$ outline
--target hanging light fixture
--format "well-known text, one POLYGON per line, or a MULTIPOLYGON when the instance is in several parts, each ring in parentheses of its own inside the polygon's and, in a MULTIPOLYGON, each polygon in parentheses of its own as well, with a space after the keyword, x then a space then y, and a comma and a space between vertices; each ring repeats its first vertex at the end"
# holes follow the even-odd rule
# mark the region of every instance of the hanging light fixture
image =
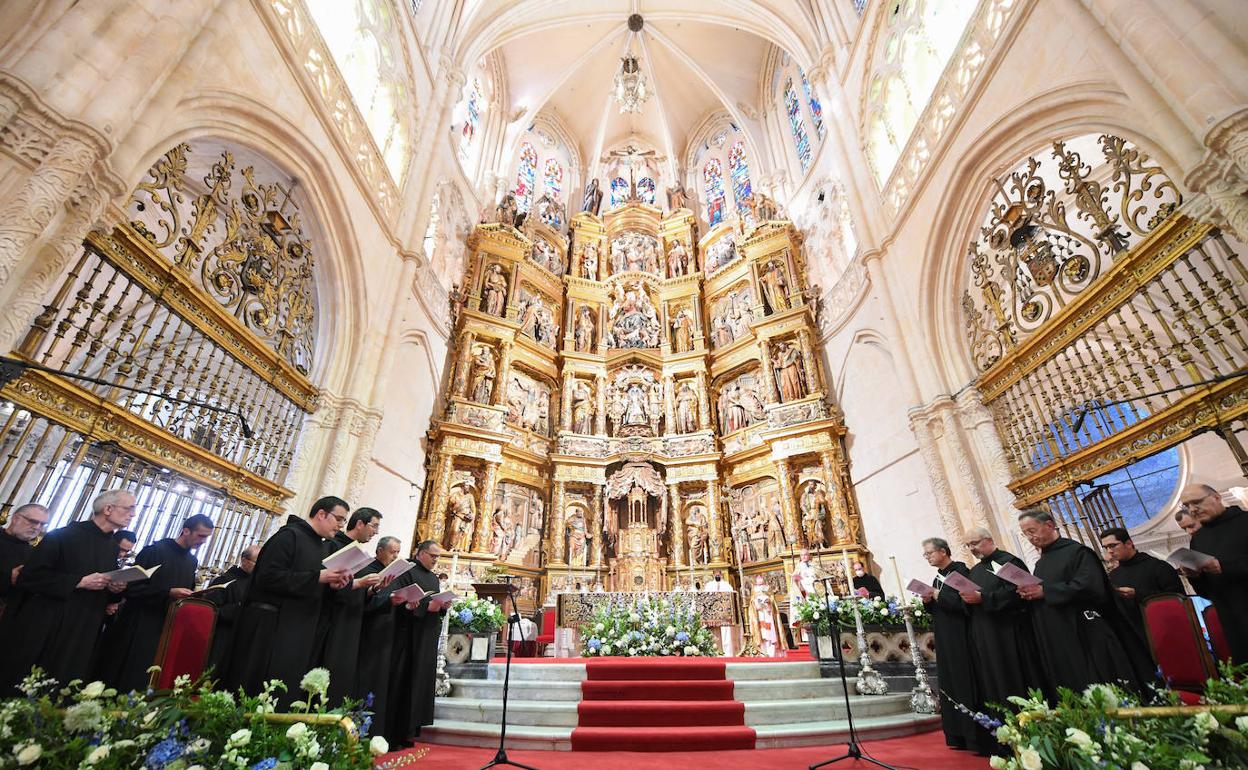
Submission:
POLYGON ((632 14, 628 20, 628 27, 631 32, 624 56, 621 60, 621 67, 614 79, 614 97, 619 104, 621 113, 640 113, 643 104, 652 96, 645 77, 641 70, 640 61, 631 51, 632 37, 639 33, 644 23, 640 14, 632 14))

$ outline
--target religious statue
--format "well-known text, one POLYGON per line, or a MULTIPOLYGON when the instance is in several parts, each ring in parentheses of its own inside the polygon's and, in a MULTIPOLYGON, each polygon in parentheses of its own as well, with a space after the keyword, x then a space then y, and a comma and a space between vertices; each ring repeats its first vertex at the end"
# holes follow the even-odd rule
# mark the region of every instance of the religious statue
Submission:
POLYGON ((669 210, 673 211, 688 208, 688 196, 686 190, 680 181, 676 181, 675 186, 667 188, 667 197, 669 210))
POLYGON ((662 388, 658 380, 655 380, 650 383, 648 398, 648 414, 652 435, 659 435, 659 424, 663 414, 663 399, 662 388))
POLYGON ((559 229, 562 224, 562 208, 558 201, 548 193, 543 193, 534 204, 534 209, 537 213, 540 221, 549 226, 555 229, 559 229))
POLYGON ((501 559, 505 558, 514 545, 515 523, 510 516, 504 514, 503 508, 500 506, 495 512, 492 519, 493 525, 490 551, 501 559))
POLYGON ((508 192, 496 208, 495 213, 495 221, 500 224, 517 227, 518 210, 516 198, 514 193, 508 192))
POLYGON ((594 313, 588 305, 582 305, 579 309, 573 332, 574 350, 578 352, 592 352, 594 336, 594 313))
POLYGON ((731 237, 726 236, 719 239, 706 250, 704 260, 704 270, 709 275, 736 258, 735 243, 731 237))
POLYGON ((598 276, 598 258, 599 248, 596 242, 591 241, 584 246, 581 259, 581 277, 591 280, 597 280, 598 276))
POLYGON ((772 504, 766 523, 767 548, 769 557, 775 557, 787 550, 788 546, 788 538, 783 526, 783 515, 780 502, 776 499, 772 504))
POLYGON ((756 575, 755 582, 751 598, 751 606, 757 631, 760 649, 765 657, 777 657, 782 649, 780 643, 778 615, 773 599, 762 575, 756 575))
POLYGON ((789 309, 789 286, 786 279, 783 265, 777 260, 773 260, 764 267, 760 280, 768 314, 773 314, 789 309))
POLYGON ((732 329, 725 315, 716 315, 711 322, 711 337, 716 348, 721 348, 732 344, 734 338, 732 329))
POLYGON ((623 425, 644 424, 649 422, 648 411, 648 394, 640 382, 630 384, 625 392, 625 406, 623 418, 623 425))
POLYGON ((673 330, 672 339, 674 352, 687 352, 693 349, 694 323, 693 314, 689 308, 682 308, 676 315, 672 322, 673 330))
POLYGON ((635 348, 658 348, 660 328, 657 314, 647 292, 641 282, 620 286, 612 295, 613 301, 610 313, 610 328, 604 336, 604 346, 614 349, 635 348))
POLYGON ((596 178, 591 180, 585 192, 581 211, 597 215, 600 207, 603 196, 599 188, 599 183, 596 178))
POLYGON ((540 390, 537 396, 537 400, 536 417, 534 421, 534 431, 542 435, 549 435, 550 393, 544 390, 540 390))
POLYGON ((581 434, 593 434, 594 406, 594 396, 593 389, 586 381, 578 379, 574 381, 570 396, 571 400, 571 428, 573 432, 581 434))
POLYGON ((465 296, 458 283, 453 283, 448 293, 448 307, 450 318, 450 324, 453 329, 456 325, 465 302, 465 296))
POLYGON ((682 241, 676 240, 668 251, 667 256, 667 260, 669 275, 672 278, 684 276, 689 272, 689 256, 682 241))
POLYGON ((815 480, 808 480, 799 502, 803 527, 808 545, 817 548, 825 546, 826 542, 824 522, 829 508, 826 494, 815 480))
POLYGON ((520 332, 535 339, 538 335, 537 329, 539 316, 544 306, 539 296, 531 295, 522 300, 520 310, 520 332))
POLYGON ((704 564, 708 562, 707 523, 702 511, 702 506, 694 505, 686 509, 686 539, 688 546, 689 564, 704 564))
POLYGON ((740 386, 734 382, 722 388, 717 402, 720 419, 721 432, 725 434, 732 433, 745 427, 745 416, 744 409, 740 402, 740 386))
POLYGON ((752 206, 755 218, 759 224, 766 222, 776 220, 779 215, 779 210, 775 201, 762 192, 756 192, 753 206, 752 206))
POLYGON ((764 405, 757 392, 756 385, 743 385, 740 390, 739 400, 742 408, 745 412, 746 424, 748 426, 764 420, 766 415, 764 405))
POLYGON ((679 384, 675 397, 675 432, 683 434, 695 432, 698 428, 698 416, 699 406, 697 393, 688 380, 679 384))
POLYGON ((776 380, 782 402, 787 402, 799 399, 806 395, 806 384, 802 369, 801 353, 797 346, 790 342, 782 342, 777 346, 775 366, 775 372, 776 380))
POLYGON ((486 346, 482 345, 477 347, 472 359, 471 372, 469 380, 468 395, 470 400, 478 403, 487 404, 491 403, 496 373, 496 365, 492 351, 486 346))
POLYGON ((452 537, 450 550, 466 552, 471 551, 471 541, 476 514, 476 502, 470 491, 462 487, 457 487, 452 491, 449 506, 452 519, 452 537))
POLYGON ((507 275, 499 264, 493 264, 487 269, 482 288, 482 309, 485 313, 501 317, 505 315, 507 292, 508 286, 507 275))
POLYGON ((588 541, 585 517, 581 506, 570 507, 565 524, 567 531, 567 563, 572 566, 585 566, 587 561, 588 541))

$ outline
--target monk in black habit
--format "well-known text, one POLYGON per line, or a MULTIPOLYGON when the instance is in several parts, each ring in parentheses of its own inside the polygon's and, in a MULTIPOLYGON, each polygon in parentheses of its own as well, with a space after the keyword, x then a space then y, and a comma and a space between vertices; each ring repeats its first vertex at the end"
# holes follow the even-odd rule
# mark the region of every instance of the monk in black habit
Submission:
MULTIPOLYGON (((363 612, 371 589, 379 583, 381 577, 370 575, 355 575, 350 586, 333 592, 326 607, 329 614, 327 631, 323 648, 319 652, 318 663, 330 672, 329 702, 335 707, 348 697, 359 700, 365 696, 358 688, 357 671, 363 612)), ((326 555, 354 544, 367 544, 378 533, 382 514, 371 508, 359 508, 351 515, 345 532, 339 530, 326 544, 326 555)))
POLYGON ((204 543, 212 534, 215 525, 206 515, 196 514, 186 519, 177 538, 166 538, 147 546, 137 556, 135 564, 146 569, 159 567, 149 579, 129 584, 124 594, 126 600, 108 630, 102 635, 95 676, 123 692, 145 689, 149 680, 148 668, 153 664, 169 606, 176 600, 189 597, 194 589, 198 562, 192 551, 204 543))
MULTIPOLYGON (((395 645, 392 657, 392 682, 386 736, 393 745, 409 744, 420 735, 421 728, 433 722, 436 676, 436 660, 442 620, 448 607, 426 595, 418 604, 405 604, 395 616, 395 645)), ((391 584, 395 590, 414 583, 429 595, 440 591, 440 581, 432 570, 443 550, 436 541, 427 540, 417 546, 415 567, 391 584)))
POLYGON ((1248 512, 1237 506, 1225 506, 1218 491, 1206 485, 1190 485, 1181 492, 1181 503, 1201 525, 1191 539, 1191 549, 1214 557, 1214 561, 1202 568, 1199 572, 1184 570, 1197 593, 1213 602, 1231 650, 1231 657, 1237 663, 1248 662, 1248 512))
POLYGON ((213 633, 212 646, 209 656, 209 664, 219 677, 223 671, 225 664, 233 645, 234 635, 250 581, 261 546, 253 544, 244 548, 240 555, 238 564, 231 567, 213 579, 202 593, 203 598, 217 606, 217 618, 213 633))
MULTIPOLYGON (((932 625, 937 647, 937 672, 939 688, 942 694, 970 709, 978 709, 980 701, 976 677, 976 663, 970 635, 970 612, 957 591, 945 585, 945 577, 954 572, 967 576, 969 571, 964 563, 952 560, 949 544, 942 538, 928 538, 922 542, 924 559, 940 573, 931 585, 937 590, 923 599, 933 617, 932 625)), ((950 705, 940 708, 942 726, 947 746, 987 754, 993 747, 991 737, 968 716, 950 705)))
POLYGON ((92 503, 92 517, 51 532, 37 545, 17 580, 18 595, 0 623, 0 639, 4 639, 5 653, 0 659, 0 693, 9 694, 29 673, 36 664, 61 683, 87 677, 107 606, 114 595, 126 589, 124 584, 110 581, 104 574, 117 569, 116 545, 111 532, 128 526, 136 511, 136 496, 125 490, 110 490, 99 495, 92 503))
POLYGON ((230 688, 242 687, 249 693, 259 692, 263 683, 271 679, 282 680, 288 689, 280 701, 284 706, 303 696, 299 684, 305 673, 314 666, 314 653, 324 641, 328 615, 322 612, 326 589, 337 590, 348 586, 353 578, 349 573, 327 569, 321 564, 325 554, 325 541, 339 531, 347 520, 349 508, 346 502, 336 497, 324 497, 314 503, 306 520, 293 516, 263 545, 248 587, 248 593, 235 635, 236 639, 223 679, 230 688))
POLYGON ((28 503, 13 510, 10 514, 5 529, 0 530, 0 617, 7 603, 13 595, 15 582, 34 549, 31 543, 46 528, 50 514, 46 507, 33 503, 28 503))
POLYGON ((1019 518, 1021 532, 1041 553, 1033 574, 1042 580, 1042 585, 1018 587, 1017 594, 1032 605, 1034 623, 1047 679, 1056 687, 1067 687, 1079 693, 1092 683, 1122 683, 1138 689, 1153 679, 1155 669, 1145 643, 1114 601, 1112 586, 1098 556, 1088 547, 1059 535, 1051 515, 1041 510, 1027 510, 1019 518))
POLYGON ((980 693, 984 704, 995 704, 1009 708, 1009 696, 1025 696, 1033 688, 1054 694, 1045 682, 1031 616, 1031 607, 1018 594, 1014 585, 997 577, 994 572, 1001 565, 1012 564, 1028 572, 1026 564, 1019 557, 997 548, 992 534, 984 528, 973 528, 966 533, 966 544, 978 561, 970 568, 969 577, 980 589, 959 593, 970 611, 972 640, 977 657, 980 693))
POLYGON ((1153 596, 1164 593, 1186 594, 1176 569, 1166 562, 1136 549, 1126 528, 1109 528, 1099 535, 1105 555, 1119 564, 1109 574, 1119 605, 1143 638, 1147 639, 1142 609, 1143 602, 1153 596))
MULTIPOLYGON (((369 695, 373 698, 370 710, 373 714, 371 734, 384 735, 386 724, 395 630, 395 613, 407 611, 391 605, 390 597, 395 585, 379 585, 366 602, 362 619, 357 669, 357 681, 360 695, 366 702, 369 695)), ((397 538, 388 536, 380 538, 376 550, 376 559, 357 573, 357 577, 380 573, 399 557, 400 543, 397 538)))

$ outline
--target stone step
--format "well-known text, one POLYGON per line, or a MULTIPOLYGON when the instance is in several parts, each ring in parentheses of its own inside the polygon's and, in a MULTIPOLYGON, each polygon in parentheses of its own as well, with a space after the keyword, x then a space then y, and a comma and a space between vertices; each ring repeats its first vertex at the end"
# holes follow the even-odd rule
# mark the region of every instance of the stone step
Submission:
MULTIPOLYGON (((845 702, 843 696, 814 698, 752 702, 745 702, 745 721, 748 726, 794 724, 845 719, 845 702)), ((905 715, 909 713, 909 698, 905 695, 889 695, 885 696, 850 696, 850 704, 855 718, 864 717, 905 715)))
MULTIPOLYGON (((436 743, 462 746, 495 748, 498 744, 499 726, 498 721, 484 724, 479 722, 436 719, 433 725, 421 729, 421 740, 436 743)), ((570 751, 572 728, 516 725, 512 725, 509 718, 506 740, 507 749, 551 750, 570 751)))
MULTIPOLYGON (((843 693, 839 679, 825 679, 817 678, 774 681, 759 680, 755 681, 734 681, 734 698, 745 702, 779 700, 793 700, 824 697, 839 697, 843 693)), ((853 684, 851 680, 849 692, 853 693, 853 684)))
MULTIPOLYGON (((580 681, 586 679, 586 670, 584 662, 554 663, 513 664, 511 668, 511 681, 580 681)), ((502 681, 505 673, 505 664, 491 662, 488 667, 487 679, 502 681)))
POLYGON ((726 665, 726 677, 735 681, 748 681, 765 680, 778 681, 783 680, 819 678, 820 674, 818 661, 802 661, 789 663, 769 663, 765 662, 753 663, 732 662, 726 665))
MULTIPOLYGON (((849 738, 849 723, 840 719, 826 721, 764 725, 756 726, 756 748, 761 749, 846 743, 849 738)), ((855 711, 854 727, 860 742, 910 735, 939 728, 939 715, 920 715, 909 713, 887 716, 859 717, 855 711)), ((829 757, 837 755, 844 747, 831 745, 829 749, 829 757)), ((865 744, 864 749, 869 753, 872 747, 865 744)))
MULTIPOLYGON (((533 701, 509 699, 507 712, 509 728, 513 725, 522 726, 565 727, 570 729, 578 724, 578 704, 574 702, 533 701)), ((435 698, 435 720, 497 724, 501 722, 502 700, 459 697, 435 698)))
MULTIPOLYGON (((514 680, 510 682, 509 697, 513 700, 540 701, 579 702, 582 698, 582 689, 579 681, 520 681, 514 680)), ((501 700, 504 683, 500 680, 472 679, 452 679, 452 698, 464 697, 469 698, 501 700)))

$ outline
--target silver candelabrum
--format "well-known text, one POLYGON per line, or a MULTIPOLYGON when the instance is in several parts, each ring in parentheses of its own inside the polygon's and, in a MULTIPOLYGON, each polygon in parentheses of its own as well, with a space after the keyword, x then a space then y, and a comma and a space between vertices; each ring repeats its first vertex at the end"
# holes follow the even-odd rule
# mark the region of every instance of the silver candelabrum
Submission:
MULTIPOLYGON (((882 675, 872 667, 863 626, 858 598, 851 593, 848 600, 852 602, 856 627, 856 638, 859 655, 859 661, 860 669, 857 676, 855 687, 858 693, 862 695, 884 695, 888 693, 888 686, 882 675)), ((852 582, 848 583, 852 590, 852 582)))
POLYGON ((926 672, 912 622, 911 606, 907 603, 902 605, 903 616, 909 643, 911 656, 915 671, 916 685, 911 689, 910 704, 912 712, 922 714, 932 714, 938 710, 938 704, 929 685, 926 672))

